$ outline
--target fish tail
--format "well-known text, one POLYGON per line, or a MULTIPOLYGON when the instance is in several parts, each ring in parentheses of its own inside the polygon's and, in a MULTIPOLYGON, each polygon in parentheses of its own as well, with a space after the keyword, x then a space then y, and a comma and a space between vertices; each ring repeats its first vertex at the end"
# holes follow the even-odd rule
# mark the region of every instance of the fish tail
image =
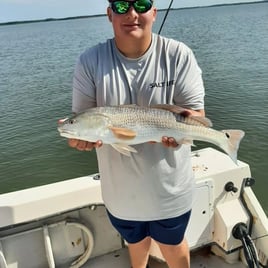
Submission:
POLYGON ((237 165, 237 154, 239 147, 241 141, 245 134, 244 131, 240 130, 222 130, 223 134, 224 133, 228 140, 227 139, 227 144, 222 148, 230 157, 237 165))

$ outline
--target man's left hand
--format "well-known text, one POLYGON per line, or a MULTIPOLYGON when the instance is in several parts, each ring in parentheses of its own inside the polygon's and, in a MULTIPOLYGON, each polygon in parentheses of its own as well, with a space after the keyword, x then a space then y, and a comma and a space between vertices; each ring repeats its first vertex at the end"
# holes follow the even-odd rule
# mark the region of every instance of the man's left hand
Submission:
POLYGON ((163 136, 162 138, 162 142, 165 147, 170 147, 175 148, 179 145, 173 137, 171 137, 163 136))

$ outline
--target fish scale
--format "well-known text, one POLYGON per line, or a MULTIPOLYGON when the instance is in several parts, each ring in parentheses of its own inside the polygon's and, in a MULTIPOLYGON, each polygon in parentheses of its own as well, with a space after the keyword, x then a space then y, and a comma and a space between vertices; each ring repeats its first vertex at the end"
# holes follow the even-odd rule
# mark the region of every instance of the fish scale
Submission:
POLYGON ((113 125, 118 126, 132 126, 136 128, 137 124, 149 127, 154 126, 166 128, 174 128, 176 124, 176 119, 173 114, 167 111, 163 110, 146 108, 146 107, 139 109, 133 115, 133 108, 127 108, 123 109, 123 108, 119 109, 115 114, 113 107, 107 107, 103 110, 103 114, 111 118, 113 125))

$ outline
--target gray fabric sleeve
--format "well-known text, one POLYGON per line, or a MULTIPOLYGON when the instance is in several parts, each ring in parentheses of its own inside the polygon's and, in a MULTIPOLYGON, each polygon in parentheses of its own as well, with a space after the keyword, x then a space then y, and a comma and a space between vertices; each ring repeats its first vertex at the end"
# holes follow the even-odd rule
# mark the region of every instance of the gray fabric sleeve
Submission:
POLYGON ((205 94, 203 81, 202 76, 202 72, 198 65, 195 57, 193 53, 189 48, 185 46, 184 49, 187 53, 184 53, 180 63, 179 62, 180 67, 177 68, 178 72, 175 87, 181 89, 177 91, 175 89, 174 101, 177 105, 196 110, 204 109, 204 96, 205 94))
MULTIPOLYGON (((90 72, 89 63, 84 55, 83 53, 79 58, 76 64, 74 73, 73 82, 73 88, 72 107, 72 111, 76 113, 86 109, 87 108, 96 106, 96 90, 93 78, 90 72), (87 68, 84 67, 87 66, 87 68)), ((88 57, 88 59, 93 59, 92 57, 88 57)))

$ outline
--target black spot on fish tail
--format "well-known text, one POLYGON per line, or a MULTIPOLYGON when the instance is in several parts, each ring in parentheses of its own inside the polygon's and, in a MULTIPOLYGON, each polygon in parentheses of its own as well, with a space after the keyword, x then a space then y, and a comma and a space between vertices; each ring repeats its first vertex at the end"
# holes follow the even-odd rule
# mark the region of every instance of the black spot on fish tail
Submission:
POLYGON ((222 130, 223 134, 224 133, 228 140, 227 141, 224 145, 224 143, 220 146, 230 157, 237 165, 237 152, 239 148, 240 143, 245 134, 244 131, 240 130, 222 130))

